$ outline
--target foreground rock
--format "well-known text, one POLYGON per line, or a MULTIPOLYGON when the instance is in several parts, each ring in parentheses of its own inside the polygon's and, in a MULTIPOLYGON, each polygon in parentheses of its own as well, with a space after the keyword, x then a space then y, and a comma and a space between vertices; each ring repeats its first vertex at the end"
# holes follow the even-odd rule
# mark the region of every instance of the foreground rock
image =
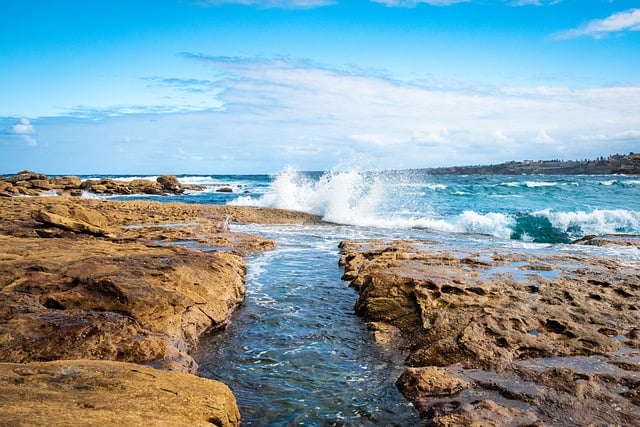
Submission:
POLYGON ((78 426, 117 425, 132 426, 212 426, 226 427, 239 425, 240 417, 232 392, 223 384, 186 374, 161 371, 138 365, 117 362, 84 360, 21 364, 0 363, 0 389, 2 393, 2 409, 0 413, 0 426, 78 426))
POLYGON ((224 328, 234 310, 244 299, 244 263, 241 256, 273 247, 274 241, 229 231, 228 221, 250 219, 268 222, 299 223, 318 220, 311 216, 271 210, 251 211, 247 208, 217 207, 149 202, 113 202, 62 197, 46 198, 5 198, 0 205, 0 363, 0 393, 3 397, 0 425, 95 425, 101 423, 135 425, 238 425, 238 410, 227 388, 221 384, 184 374, 173 376, 164 371, 196 372, 197 366, 189 352, 197 346, 199 336, 206 331, 224 328))
POLYGON ((405 353, 411 368, 398 380, 398 385, 430 425, 640 425, 640 280, 638 264, 575 254, 540 255, 494 250, 489 253, 450 251, 425 242, 358 241, 342 243, 344 276, 360 292, 356 310, 368 320, 378 340, 390 343, 405 353))

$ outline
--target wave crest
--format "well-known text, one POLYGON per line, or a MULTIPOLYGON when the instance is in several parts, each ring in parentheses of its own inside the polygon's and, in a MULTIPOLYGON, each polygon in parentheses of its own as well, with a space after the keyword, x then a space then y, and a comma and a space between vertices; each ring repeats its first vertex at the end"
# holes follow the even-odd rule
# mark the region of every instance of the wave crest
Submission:
MULTIPOLYGON (((326 221, 340 224, 393 229, 408 229, 417 228, 449 233, 473 233, 491 235, 501 238, 547 243, 567 243, 588 234, 640 233, 640 212, 624 210, 602 210, 567 212, 558 212, 548 209, 531 212, 511 210, 480 212, 470 209, 447 209, 447 213, 438 212, 432 208, 436 195, 434 190, 442 190, 449 187, 424 181, 410 175, 375 173, 365 173, 353 171, 332 171, 321 174, 302 173, 292 168, 288 168, 275 177, 265 193, 259 196, 245 196, 235 199, 231 204, 256 206, 301 211, 317 215, 326 221), (432 191, 419 191, 425 189, 432 191)), ((523 192, 532 187, 530 182, 525 182, 520 186, 523 192)), ((486 198, 487 194, 477 194, 473 197, 486 198)))

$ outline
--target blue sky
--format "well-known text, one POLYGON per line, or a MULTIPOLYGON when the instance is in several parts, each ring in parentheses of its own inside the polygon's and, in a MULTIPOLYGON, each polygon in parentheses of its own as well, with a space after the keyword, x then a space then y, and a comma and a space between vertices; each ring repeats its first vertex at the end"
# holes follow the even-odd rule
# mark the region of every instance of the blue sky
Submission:
POLYGON ((274 173, 289 165, 304 170, 358 167, 363 169, 408 168, 489 163, 528 159, 579 159, 640 150, 640 1, 617 0, 157 0, 153 1, 5 0, 0 5, 0 174, 29 169, 51 174, 274 173))

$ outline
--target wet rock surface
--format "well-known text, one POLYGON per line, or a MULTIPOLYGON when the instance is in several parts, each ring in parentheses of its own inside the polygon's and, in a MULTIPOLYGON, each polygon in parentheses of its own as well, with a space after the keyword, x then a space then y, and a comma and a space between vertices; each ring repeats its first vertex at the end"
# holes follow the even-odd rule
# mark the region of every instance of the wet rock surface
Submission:
POLYGON ((399 388, 416 406, 428 425, 640 425, 640 275, 637 263, 568 252, 555 255, 549 252, 538 254, 492 249, 485 253, 456 250, 417 241, 348 241, 341 244, 344 276, 360 293, 355 310, 369 321, 377 339, 395 346, 406 355, 410 367, 398 382, 399 388))
POLYGON ((0 422, 19 425, 23 416, 30 416, 29 426, 47 418, 46 425, 95 425, 100 420, 130 420, 133 425, 238 425, 237 408, 227 389, 217 382, 202 379, 186 374, 198 368, 189 352, 197 346, 199 336, 207 330, 223 328, 233 312, 244 300, 244 255, 272 248, 274 241, 229 231, 229 221, 299 223, 318 220, 312 216, 272 210, 147 202, 120 202, 62 197, 13 197, 2 199, 0 205, 0 363, 0 390, 3 400, 0 422), (147 390, 151 376, 173 386, 147 390), (181 410, 186 391, 198 384, 199 390, 181 410), (160 405, 171 414, 153 413, 153 402, 172 401, 160 405), (118 412, 126 403, 132 408, 121 417, 118 412), (165 371, 177 371, 185 373, 172 377, 165 371), (73 408, 76 397, 85 403, 73 408), (73 414, 85 416, 86 422, 74 418, 73 414), (55 411, 57 401, 65 411, 55 411), (211 403, 220 398, 223 403, 211 403))

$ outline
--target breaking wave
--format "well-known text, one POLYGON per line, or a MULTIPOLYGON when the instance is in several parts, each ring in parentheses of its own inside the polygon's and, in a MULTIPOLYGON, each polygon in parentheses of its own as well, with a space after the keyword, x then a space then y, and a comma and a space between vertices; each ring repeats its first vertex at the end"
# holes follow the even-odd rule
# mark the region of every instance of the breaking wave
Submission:
MULTIPOLYGON (((545 243, 566 243, 584 236, 620 233, 640 233, 640 211, 605 209, 595 209, 591 211, 556 211, 552 209, 532 210, 518 210, 518 206, 507 205, 499 207, 488 202, 492 195, 479 191, 466 193, 475 199, 470 206, 443 206, 435 201, 439 191, 446 190, 448 186, 424 181, 424 177, 408 175, 350 171, 332 171, 321 174, 304 173, 289 167, 275 177, 263 194, 238 197, 229 204, 247 205, 301 211, 318 215, 325 221, 347 225, 395 229, 411 229, 416 228, 448 233, 476 233, 490 235, 500 238, 545 243)), ((526 198, 528 189, 558 185, 554 183, 524 181, 518 185, 522 193, 513 195, 526 198)))

